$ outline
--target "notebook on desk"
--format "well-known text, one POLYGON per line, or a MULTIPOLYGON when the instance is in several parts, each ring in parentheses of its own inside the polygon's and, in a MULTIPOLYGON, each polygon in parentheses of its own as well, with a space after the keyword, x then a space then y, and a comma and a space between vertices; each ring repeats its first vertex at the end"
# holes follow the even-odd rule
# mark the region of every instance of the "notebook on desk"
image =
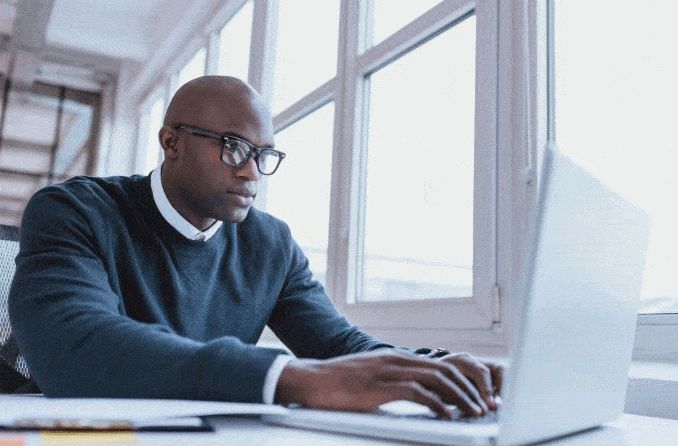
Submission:
POLYGON ((562 154, 550 149, 545 157, 540 194, 538 225, 524 292, 524 302, 511 347, 512 360, 502 397, 504 402, 497 414, 497 420, 489 423, 439 420, 423 413, 407 413, 422 409, 413 404, 400 404, 399 409, 368 414, 301 409, 294 409, 286 414, 263 415, 265 420, 274 424, 426 443, 467 445, 514 445, 531 443, 593 428, 618 417, 624 406, 628 372, 631 359, 648 234, 648 218, 644 213, 610 190, 562 154))
POLYGON ((259 416, 263 414, 284 414, 289 412, 286 408, 274 405, 166 399, 46 398, 40 395, 0 395, 0 430, 18 431, 31 430, 43 431, 47 430, 62 431, 162 431, 166 432, 179 431, 212 431, 212 426, 204 421, 204 417, 215 416, 259 416))

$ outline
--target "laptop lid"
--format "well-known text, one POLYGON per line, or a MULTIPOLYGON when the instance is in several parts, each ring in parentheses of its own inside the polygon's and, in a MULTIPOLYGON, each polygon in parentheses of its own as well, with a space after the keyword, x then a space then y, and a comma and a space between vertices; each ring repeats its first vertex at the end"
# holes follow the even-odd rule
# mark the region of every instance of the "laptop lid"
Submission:
POLYGON ((504 405, 501 410, 499 444, 504 445, 529 443, 597 426, 618 416, 623 410, 629 368, 633 346, 649 227, 647 215, 613 192, 579 166, 558 151, 549 149, 546 154, 541 185, 538 222, 530 270, 528 274, 525 300, 516 335, 512 341, 512 362, 503 399, 504 405))

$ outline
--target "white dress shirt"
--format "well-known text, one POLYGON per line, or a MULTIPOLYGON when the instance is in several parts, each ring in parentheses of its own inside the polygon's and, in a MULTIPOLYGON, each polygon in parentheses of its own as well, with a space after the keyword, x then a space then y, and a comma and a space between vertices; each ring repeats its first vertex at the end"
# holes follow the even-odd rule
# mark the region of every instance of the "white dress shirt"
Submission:
MULTIPOLYGON (((179 213, 170 203, 163 189, 161 178, 161 165, 151 173, 151 188, 154 201, 159 211, 165 220, 182 235, 188 239, 193 240, 206 241, 214 235, 221 227, 223 223, 222 221, 217 221, 204 231, 199 230, 183 217, 179 213)), ((293 359, 291 355, 280 354, 272 363, 266 375, 263 388, 263 402, 271 405, 274 401, 275 392, 279 378, 284 368, 289 361, 293 359)))

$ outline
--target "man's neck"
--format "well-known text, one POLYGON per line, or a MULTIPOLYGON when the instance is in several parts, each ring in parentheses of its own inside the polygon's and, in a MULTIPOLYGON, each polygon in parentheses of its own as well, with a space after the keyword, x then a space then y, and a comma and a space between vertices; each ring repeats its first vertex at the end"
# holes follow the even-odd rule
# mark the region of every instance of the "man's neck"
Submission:
POLYGON ((162 188, 171 206, 185 219, 193 226, 201 231, 205 231, 206 230, 216 223, 217 220, 213 218, 204 218, 196 215, 187 204, 188 201, 184 199, 179 187, 167 178, 166 170, 161 167, 160 176, 162 188))
MULTIPOLYGON (((169 225, 170 225, 183 236, 189 240, 206 241, 216 234, 222 226, 222 221, 217 221, 210 226, 205 230, 201 230, 181 214, 177 209, 177 204, 182 202, 180 199, 181 195, 175 192, 181 191, 181 187, 175 187, 173 195, 174 206, 170 201, 163 185, 161 175, 162 168, 154 170, 151 174, 151 188, 154 201, 161 215, 169 225)), ((172 190, 169 174, 165 181, 166 187, 172 190)), ((209 222, 201 222, 194 218, 194 222, 199 224, 199 226, 209 224, 209 222)))

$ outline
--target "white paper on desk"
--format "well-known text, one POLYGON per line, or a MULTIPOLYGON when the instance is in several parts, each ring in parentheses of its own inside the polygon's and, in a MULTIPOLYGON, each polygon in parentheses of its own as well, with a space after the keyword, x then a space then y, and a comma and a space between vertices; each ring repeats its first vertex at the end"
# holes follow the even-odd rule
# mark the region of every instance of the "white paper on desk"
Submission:
POLYGON ((122 421, 131 421, 190 416, 231 415, 252 415, 275 414, 283 415, 289 412, 287 408, 274 405, 182 400, 152 399, 110 399, 88 398, 47 398, 40 396, 24 396, 2 395, 0 399, 0 424, 12 424, 15 420, 43 418, 50 419, 78 419, 122 421))

